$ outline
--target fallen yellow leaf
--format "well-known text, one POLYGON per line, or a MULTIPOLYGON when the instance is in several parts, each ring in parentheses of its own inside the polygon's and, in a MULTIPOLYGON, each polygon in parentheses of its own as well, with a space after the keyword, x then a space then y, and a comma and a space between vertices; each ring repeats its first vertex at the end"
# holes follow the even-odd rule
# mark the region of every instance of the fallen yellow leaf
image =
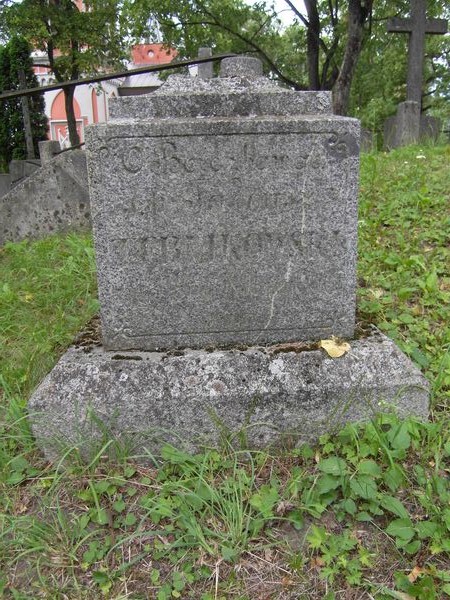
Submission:
POLYGON ((325 561, 320 557, 313 557, 311 560, 311 566, 314 568, 319 568, 325 566, 325 561))
POLYGON ((20 296, 23 301, 28 303, 29 302, 32 300, 33 300, 33 294, 26 292, 20 296))
POLYGON ((342 342, 334 337, 331 339, 320 340, 320 347, 324 349, 330 357, 334 358, 338 358, 342 356, 347 353, 350 349, 350 345, 346 342, 342 342))
POLYGON ((420 575, 428 572, 428 569, 425 569, 418 566, 415 566, 412 570, 407 577, 410 582, 413 584, 420 575))

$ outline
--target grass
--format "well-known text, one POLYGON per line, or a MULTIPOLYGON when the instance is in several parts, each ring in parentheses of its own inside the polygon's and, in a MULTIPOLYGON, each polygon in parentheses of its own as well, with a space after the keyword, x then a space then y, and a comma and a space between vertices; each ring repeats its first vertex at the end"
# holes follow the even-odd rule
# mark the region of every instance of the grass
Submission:
POLYGON ((336 435, 323 437, 315 447, 308 446, 275 455, 225 447, 192 456, 166 445, 162 463, 144 467, 130 462, 125 454, 114 461, 101 451, 88 466, 71 453, 64 467, 46 463, 36 448, 27 423, 25 407, 29 393, 51 367, 79 329, 97 310, 95 269, 91 238, 84 236, 56 237, 33 243, 9 244, 0 251, 0 349, 2 397, 0 404, 0 597, 18 599, 167 598, 224 599, 412 599, 427 600, 450 597, 450 427, 448 416, 450 390, 449 273, 450 190, 449 147, 412 147, 385 154, 363 156, 361 178, 358 319, 375 323, 402 346, 433 384, 432 418, 428 424, 381 415, 366 425, 349 425, 336 435))

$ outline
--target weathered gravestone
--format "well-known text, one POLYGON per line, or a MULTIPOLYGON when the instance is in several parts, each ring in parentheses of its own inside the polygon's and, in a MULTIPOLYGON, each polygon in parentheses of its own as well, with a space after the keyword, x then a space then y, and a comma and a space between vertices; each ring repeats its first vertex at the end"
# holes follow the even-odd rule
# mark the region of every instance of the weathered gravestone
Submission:
MULTIPOLYGON (((91 131, 88 148, 101 308, 104 347, 114 350, 137 349, 152 350, 242 343, 246 344, 319 339, 333 335, 352 337, 354 328, 359 123, 331 116, 328 94, 301 94, 281 90, 263 78, 254 91, 241 92, 232 76, 202 84, 206 93, 197 90, 196 80, 175 79, 141 105, 131 101, 112 109, 112 123, 91 131)), ((222 70, 250 62, 256 78, 262 65, 257 59, 223 61, 222 70)))
POLYGON ((349 354, 333 360, 313 342, 334 335, 352 339, 354 332, 359 125, 357 120, 331 115, 331 96, 325 92, 294 92, 281 89, 263 77, 260 61, 248 57, 223 60, 220 78, 204 80, 173 76, 161 89, 149 96, 121 98, 111 108, 111 122, 90 128, 87 139, 91 203, 97 259, 103 345, 74 345, 32 396, 33 429, 51 457, 58 439, 90 447, 85 440, 97 439, 102 429, 134 439, 136 446, 157 448, 160 439, 195 446, 199 441, 216 442, 223 428, 235 434, 246 427, 249 446, 258 447, 287 438, 295 442, 310 439, 344 420, 366 418, 383 403, 396 405, 400 413, 427 416, 427 384, 419 372, 391 341, 378 333, 352 341, 349 354))
POLYGON ((388 118, 385 123, 384 132, 384 143, 387 148, 393 148, 417 142, 426 138, 437 139, 442 127, 439 119, 421 114, 422 102, 423 72, 425 49, 425 34, 445 34, 447 30, 447 19, 426 19, 426 0, 410 0, 411 10, 410 18, 406 19, 396 17, 389 20, 387 24, 388 31, 394 33, 405 33, 409 34, 408 55, 407 88, 407 95, 406 102, 400 103, 396 115, 388 118))

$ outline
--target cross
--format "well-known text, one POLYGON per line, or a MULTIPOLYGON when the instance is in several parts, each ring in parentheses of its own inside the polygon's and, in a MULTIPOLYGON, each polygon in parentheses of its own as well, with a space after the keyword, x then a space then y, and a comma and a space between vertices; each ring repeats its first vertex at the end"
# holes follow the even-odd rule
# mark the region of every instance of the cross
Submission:
POLYGON ((425 34, 445 34, 447 31, 447 19, 426 19, 426 0, 410 0, 411 9, 410 12, 410 18, 406 19, 400 18, 393 18, 388 21, 387 26, 388 32, 399 33, 409 33, 408 69, 407 82, 407 100, 417 102, 421 107, 423 70, 425 46, 425 34))

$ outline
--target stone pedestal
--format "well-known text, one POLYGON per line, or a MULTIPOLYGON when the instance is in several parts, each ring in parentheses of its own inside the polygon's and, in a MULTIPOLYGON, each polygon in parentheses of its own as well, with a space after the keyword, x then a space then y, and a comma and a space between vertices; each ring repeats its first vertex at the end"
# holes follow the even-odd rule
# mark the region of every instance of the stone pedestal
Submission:
POLYGON ((428 408, 428 383, 411 361, 385 336, 375 331, 371 336, 352 342, 349 353, 338 359, 329 358, 325 351, 304 346, 260 347, 209 352, 187 349, 178 355, 162 352, 106 352, 102 346, 74 346, 64 356, 35 392, 29 404, 34 433, 44 446, 49 458, 55 459, 71 446, 77 446, 86 457, 97 451, 105 437, 126 445, 132 453, 145 454, 147 450, 157 454, 163 444, 168 443, 191 450, 199 449, 202 444, 217 445, 225 434, 231 443, 244 439, 250 448, 293 445, 317 440, 318 436, 350 421, 368 420, 377 413, 394 411, 402 416, 413 415, 426 419, 428 408))

